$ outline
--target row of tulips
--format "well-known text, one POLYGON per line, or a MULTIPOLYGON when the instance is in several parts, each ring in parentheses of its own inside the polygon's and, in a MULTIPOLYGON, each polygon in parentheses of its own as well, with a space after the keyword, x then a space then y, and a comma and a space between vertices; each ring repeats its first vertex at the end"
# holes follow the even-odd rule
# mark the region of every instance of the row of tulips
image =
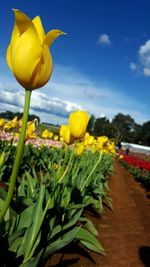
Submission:
MULTIPOLYGON (((9 208, 1 225, 1 238, 0 240, 3 244, 3 250, 7 258, 1 260, 4 266, 9 266, 10 253, 14 252, 13 265, 25 267, 30 266, 38 266, 45 260, 58 250, 72 242, 79 242, 89 249, 101 254, 105 254, 103 247, 97 239, 98 233, 91 220, 85 216, 90 206, 94 210, 101 214, 103 211, 103 204, 104 202, 111 207, 111 200, 106 193, 108 186, 106 176, 112 171, 113 158, 112 154, 101 152, 92 153, 92 151, 88 150, 78 156, 74 148, 71 149, 65 145, 64 148, 44 147, 37 148, 32 145, 26 145, 24 150, 23 159, 17 180, 17 187, 9 208)), ((1 171, 1 181, 5 181, 7 186, 7 178, 11 174, 12 168, 12 163, 15 157, 15 146, 10 146, 7 141, 1 142, 0 151, 5 153, 5 159, 1 171)), ((0 208, 3 204, 6 196, 6 191, 0 188, 0 208)))
POLYGON ((139 157, 131 155, 123 155, 123 153, 120 157, 122 164, 129 169, 130 172, 134 175, 136 179, 142 183, 146 188, 146 189, 150 190, 150 162, 147 161, 139 157))
MULTIPOLYGON (((26 144, 32 143, 37 146, 41 146, 45 145, 52 146, 57 146, 61 147, 64 144, 70 145, 74 144, 76 146, 76 150, 77 154, 81 154, 84 150, 89 149, 93 151, 101 151, 109 153, 115 154, 115 149, 114 142, 109 141, 108 137, 104 136, 95 137, 89 134, 86 130, 88 123, 90 117, 86 111, 77 110, 77 111, 71 113, 68 120, 68 125, 62 125, 58 135, 54 135, 53 132, 46 129, 41 133, 41 137, 38 137, 36 129, 37 125, 37 121, 35 120, 27 122, 26 135, 25 134, 26 144)), ((0 121, 3 121, 3 125, 1 122, 0 140, 10 140, 14 146, 16 145, 20 135, 20 127, 22 123, 22 119, 18 120, 16 116, 10 121, 4 122, 4 119, 0 119, 0 121), (9 129, 7 128, 9 124, 9 129)))

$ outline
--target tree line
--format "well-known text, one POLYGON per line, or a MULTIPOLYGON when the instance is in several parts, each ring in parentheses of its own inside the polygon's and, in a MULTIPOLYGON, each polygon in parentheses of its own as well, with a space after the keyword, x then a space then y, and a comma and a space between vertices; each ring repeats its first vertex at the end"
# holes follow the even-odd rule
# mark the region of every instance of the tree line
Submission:
MULTIPOLYGON (((1 112, 0 114, 0 118, 3 118, 7 120, 11 120, 16 116, 19 118, 17 119, 21 119, 23 117, 23 113, 19 112, 15 112, 7 111, 5 112, 1 112)), ((37 116, 33 114, 29 114, 28 121, 33 121, 31 120, 37 119, 39 124, 40 122, 40 118, 37 116)))
POLYGON ((115 115, 111 122, 107 117, 95 118, 94 114, 91 117, 88 126, 88 132, 94 136, 98 136, 105 135, 114 140, 117 145, 121 142, 126 142, 138 144, 143 145, 150 146, 150 121, 145 122, 141 125, 136 123, 133 118, 129 115, 125 115, 121 113, 117 113, 119 114, 115 115))

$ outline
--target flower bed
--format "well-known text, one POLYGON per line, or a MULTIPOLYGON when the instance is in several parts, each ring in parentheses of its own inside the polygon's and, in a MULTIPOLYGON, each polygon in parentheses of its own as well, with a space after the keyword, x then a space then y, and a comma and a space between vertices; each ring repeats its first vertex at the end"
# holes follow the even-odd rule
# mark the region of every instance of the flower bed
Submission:
POLYGON ((121 154, 121 159, 120 159, 123 165, 129 169, 129 170, 134 176, 137 180, 143 184, 148 191, 150 190, 150 162, 147 161, 137 156, 121 154))
MULTIPOLYGON (((14 253, 15 266, 37 266, 39 261, 43 260, 61 248, 67 245, 74 240, 79 241, 89 249, 99 253, 104 254, 104 249, 96 238, 98 233, 91 221, 83 215, 89 206, 96 210, 101 214, 103 211, 103 202, 106 202, 111 208, 111 199, 107 196, 106 191, 108 187, 107 182, 107 175, 112 170, 113 156, 105 153, 93 153, 88 150, 79 156, 74 153, 75 151, 66 147, 62 148, 46 147, 37 148, 32 145, 26 145, 24 150, 23 159, 17 180, 17 187, 10 207, 5 216, 5 219, 2 224, 1 232, 2 240, 8 240, 8 242, 4 252, 8 258, 9 251, 14 253)), ((15 147, 10 145, 8 141, 1 142, 0 150, 5 151, 6 159, 1 171, 1 181, 9 182, 8 178, 12 169, 12 162, 15 156, 15 147)), ((2 205, 7 192, 1 188, 0 191, 1 203, 2 205)))

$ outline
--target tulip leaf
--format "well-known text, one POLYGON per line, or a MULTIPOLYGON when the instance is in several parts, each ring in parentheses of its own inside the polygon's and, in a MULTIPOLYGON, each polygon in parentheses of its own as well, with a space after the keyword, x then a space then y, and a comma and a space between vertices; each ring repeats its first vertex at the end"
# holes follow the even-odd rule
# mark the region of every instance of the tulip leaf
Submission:
POLYGON ((27 207, 19 216, 19 221, 17 229, 23 228, 27 228, 31 225, 32 221, 32 217, 33 211, 35 207, 35 205, 34 205, 27 207))
POLYGON ((9 250, 13 252, 16 252, 16 254, 18 250, 22 243, 23 237, 17 237, 14 241, 10 247, 9 245, 9 250))
MULTIPOLYGON (((8 209, 4 217, 4 221, 5 221, 9 220, 10 216, 10 210, 8 209)), ((4 199, 3 201, 0 197, 0 211, 1 211, 4 205, 4 199)))
POLYGON ((86 242, 84 243, 86 244, 90 243, 92 245, 91 247, 95 246, 93 247, 95 247, 94 251, 98 253, 103 254, 105 253, 104 249, 100 243, 95 237, 95 236, 90 233, 90 232, 83 228, 80 228, 80 229, 77 234, 76 237, 76 239, 80 240, 81 244, 82 242, 86 242))
POLYGON ((93 244, 87 241, 81 240, 80 241, 81 243, 90 250, 97 253, 101 254, 105 256, 106 254, 104 249, 102 248, 104 247, 99 248, 93 244))
POLYGON ((44 254, 44 259, 48 257, 53 253, 56 251, 57 251, 64 247, 73 241, 75 238, 80 229, 80 227, 74 227, 73 229, 65 234, 60 238, 55 241, 48 246, 47 247, 44 254))
POLYGON ((39 194, 39 196, 36 203, 34 211, 32 215, 32 223, 30 227, 27 230, 24 237, 23 244, 24 258, 24 262, 27 262, 33 247, 35 242, 36 242, 36 238, 38 237, 41 225, 43 221, 42 222, 43 216, 43 202, 45 190, 45 188, 42 184, 39 194))
POLYGON ((87 231, 88 229, 94 236, 98 236, 98 232, 95 227, 93 223, 90 219, 83 217, 82 217, 78 220, 85 223, 84 225, 86 229, 87 227, 87 231))

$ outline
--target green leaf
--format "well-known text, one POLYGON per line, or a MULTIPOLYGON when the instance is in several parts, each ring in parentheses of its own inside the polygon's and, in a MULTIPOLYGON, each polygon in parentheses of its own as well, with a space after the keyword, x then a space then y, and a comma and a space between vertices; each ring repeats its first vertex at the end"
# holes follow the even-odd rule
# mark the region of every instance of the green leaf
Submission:
POLYGON ((80 229, 77 234, 76 237, 76 239, 80 240, 80 242, 92 243, 90 244, 93 245, 95 249, 93 250, 98 253, 103 254, 105 253, 104 249, 100 243, 90 232, 83 228, 80 228, 80 229))
POLYGON ((35 258, 33 258, 27 262, 26 263, 22 263, 19 267, 34 267, 38 266, 39 262, 44 250, 44 248, 42 248, 38 254, 37 254, 35 258))
POLYGON ((21 197, 26 197, 25 188, 26 183, 25 182, 25 177, 23 176, 21 180, 21 182, 18 188, 18 196, 21 197))
POLYGON ((19 217, 19 221, 17 229, 23 228, 27 228, 31 225, 32 221, 32 217, 33 211, 35 207, 35 203, 34 205, 27 207, 20 215, 16 216, 19 217))
POLYGON ((25 172, 28 184, 29 194, 32 198, 35 194, 35 184, 36 184, 34 179, 33 178, 29 173, 30 172, 25 171, 27 172, 25 172))
POLYGON ((106 255, 106 254, 103 248, 100 250, 101 249, 97 249, 97 247, 91 243, 87 241, 82 241, 84 240, 80 241, 82 244, 90 250, 97 253, 104 255, 106 255))
POLYGON ((21 243, 22 243, 23 237, 17 237, 14 241, 10 247, 9 245, 9 250, 13 252, 17 252, 19 247, 20 247, 21 243))
MULTIPOLYGON (((10 219, 10 211, 8 208, 7 211, 4 217, 4 221, 6 221, 10 219)), ((0 197, 0 211, 1 211, 4 205, 5 200, 4 202, 0 197)))
POLYGON ((82 213, 82 209, 78 211, 77 211, 72 218, 69 219, 69 222, 65 225, 64 226, 60 225, 55 226, 51 234, 50 238, 53 238, 54 236, 62 231, 63 231, 71 227, 76 224, 80 217, 82 213))
POLYGON ((85 222, 84 226, 88 229, 86 230, 89 230, 94 236, 98 236, 98 232, 95 227, 93 223, 90 219, 83 217, 79 219, 81 222, 85 222))
POLYGON ((44 254, 44 259, 50 256, 50 255, 64 247, 73 241, 76 237, 76 236, 78 233, 80 229, 80 227, 74 227, 72 230, 65 234, 60 238, 56 241, 55 241, 48 246, 47 247, 44 254))
POLYGON ((21 230, 15 231, 9 238, 8 236, 8 240, 10 251, 11 249, 12 244, 13 246, 13 242, 17 241, 15 240, 19 238, 24 234, 25 230, 23 229, 19 229, 21 230))
POLYGON ((26 262, 29 260, 30 256, 30 254, 36 241, 37 236, 38 237, 40 229, 42 223, 43 215, 43 202, 45 190, 45 187, 42 185, 40 190, 38 199, 36 203, 34 211, 32 215, 32 223, 30 227, 27 230, 24 236, 23 248, 24 254, 24 262, 26 262))

